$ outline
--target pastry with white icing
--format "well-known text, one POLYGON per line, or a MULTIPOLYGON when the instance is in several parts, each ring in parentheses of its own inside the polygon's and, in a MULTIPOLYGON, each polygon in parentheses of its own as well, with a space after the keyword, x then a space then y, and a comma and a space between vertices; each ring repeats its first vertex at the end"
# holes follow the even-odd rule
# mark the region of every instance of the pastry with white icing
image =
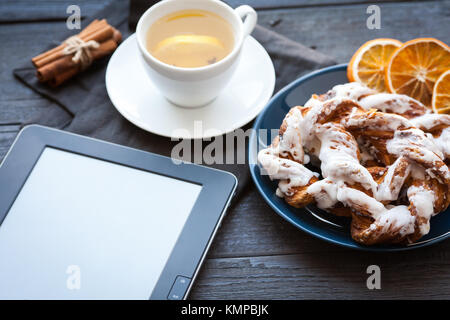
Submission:
POLYGON ((305 105, 292 108, 283 121, 279 134, 269 147, 259 152, 258 160, 265 173, 272 179, 278 180, 277 195, 285 199, 288 204, 298 208, 314 203, 318 207, 338 215, 352 217, 351 233, 354 240, 363 244, 397 243, 414 242, 429 232, 431 217, 445 210, 450 202, 450 173, 448 165, 450 154, 450 116, 433 114, 418 101, 403 95, 378 93, 358 83, 349 83, 336 86, 324 95, 314 95, 305 105), (321 176, 304 166, 305 162, 310 156, 319 159, 321 176))

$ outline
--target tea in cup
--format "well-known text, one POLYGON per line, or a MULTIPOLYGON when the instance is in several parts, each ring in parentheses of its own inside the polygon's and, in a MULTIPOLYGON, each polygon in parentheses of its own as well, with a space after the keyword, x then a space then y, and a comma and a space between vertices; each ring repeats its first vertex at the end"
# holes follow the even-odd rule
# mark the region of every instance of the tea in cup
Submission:
POLYGON ((149 29, 146 36, 146 47, 149 53, 157 59, 167 64, 179 67, 188 68, 194 68, 201 67, 218 62, 227 56, 232 50, 234 46, 234 37, 231 25, 224 19, 215 13, 203 10, 196 9, 194 10, 181 10, 167 15, 157 20, 149 29))

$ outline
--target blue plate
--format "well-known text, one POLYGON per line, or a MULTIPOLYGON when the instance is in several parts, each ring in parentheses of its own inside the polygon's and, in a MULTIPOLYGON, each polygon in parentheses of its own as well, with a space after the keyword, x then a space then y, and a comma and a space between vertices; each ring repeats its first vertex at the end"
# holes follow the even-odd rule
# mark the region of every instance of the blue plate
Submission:
POLYGON ((297 209, 290 206, 282 199, 275 195, 277 183, 271 180, 265 175, 261 175, 257 160, 257 151, 269 144, 276 135, 284 117, 291 107, 304 104, 314 93, 320 94, 326 92, 335 85, 348 82, 346 74, 346 63, 322 69, 302 77, 289 84, 275 95, 256 119, 249 144, 249 155, 250 171, 257 188, 265 200, 278 214, 298 228, 321 239, 350 248, 371 251, 399 251, 412 249, 429 245, 443 240, 450 236, 450 208, 431 219, 431 230, 429 234, 421 239, 416 243, 408 245, 372 246, 364 246, 359 244, 352 239, 350 233, 350 219, 335 216, 312 206, 301 209, 297 209))

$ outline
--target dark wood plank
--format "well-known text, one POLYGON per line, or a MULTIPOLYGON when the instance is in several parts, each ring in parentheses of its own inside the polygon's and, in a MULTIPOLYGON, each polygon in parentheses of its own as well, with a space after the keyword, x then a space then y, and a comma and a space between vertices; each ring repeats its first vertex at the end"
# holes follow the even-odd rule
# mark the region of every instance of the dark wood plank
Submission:
POLYGON ((265 202, 256 190, 252 190, 242 198, 239 204, 229 212, 225 218, 212 246, 209 256, 214 258, 252 256, 279 254, 285 254, 315 252, 340 251, 341 248, 324 242, 310 236, 296 228, 276 214, 265 202))
MULTIPOLYGON (((28 123, 32 121, 39 115, 46 112, 46 110, 52 110, 54 115, 56 112, 61 113, 62 116, 67 116, 63 119, 67 120, 69 119, 69 115, 57 105, 51 102, 46 99, 38 97, 40 98, 22 99, 4 100, 0 100, 0 125, 6 123, 28 123)), ((48 125, 56 125, 60 124, 60 120, 56 123, 52 122, 48 123, 48 125)))
POLYGON ((207 260, 190 295, 191 299, 424 299, 450 299, 450 254, 448 250, 438 250, 439 244, 434 249, 392 254, 382 256, 353 251, 336 253, 326 252, 319 252, 291 255, 283 255, 252 257, 211 259, 207 260), (381 290, 368 290, 366 284, 368 275, 366 272, 367 266, 377 264, 381 270, 381 290))
POLYGON ((0 125, 0 164, 1 162, 8 151, 10 146, 11 146, 16 136, 19 131, 20 125, 18 124, 11 124, 7 125, 0 125))
MULTIPOLYGON (((363 3, 370 4, 377 4, 381 2, 400 2, 408 0, 380 0, 375 2, 370 0, 223 0, 227 3, 234 8, 235 7, 246 4, 251 6, 256 9, 261 10, 267 10, 285 8, 293 8, 316 7, 338 5, 359 4, 363 3)), ((408 1, 410 2, 416 1, 418 0, 408 1)))
POLYGON ((366 20, 368 16, 366 12, 367 4, 334 6, 266 11, 259 12, 258 17, 259 23, 292 39, 336 58, 338 62, 347 62, 358 47, 364 42, 374 38, 385 37, 390 37, 405 41, 413 38, 429 36, 438 38, 446 43, 450 43, 450 34, 447 27, 449 22, 450 1, 430 1, 432 2, 402 3, 378 3, 381 9, 381 30, 369 30, 366 26, 366 20), (281 21, 274 27, 270 27, 272 21, 281 21))
MULTIPOLYGON (((64 20, 68 17, 66 10, 69 5, 74 4, 73 1, 65 0, 39 0, 38 5, 35 0, 23 0, 19 1, 11 0, 3 0, 0 3, 0 23, 19 22, 26 22, 39 21, 64 20)), ((373 1, 367 0, 225 0, 230 6, 235 7, 245 4, 249 5, 259 10, 268 10, 276 8, 296 8, 313 7, 335 5, 341 5, 359 3, 373 4, 373 1)), ((80 6, 82 18, 88 16, 100 9, 111 0, 101 0, 97 1, 87 0, 78 0, 75 4, 80 6)), ((391 2, 394 0, 381 0, 376 2, 391 2)), ((148 0, 149 6, 153 1, 148 0)), ((127 0, 113 0, 116 1, 129 1, 127 0)), ((398 2, 407 0, 398 0, 398 2)))

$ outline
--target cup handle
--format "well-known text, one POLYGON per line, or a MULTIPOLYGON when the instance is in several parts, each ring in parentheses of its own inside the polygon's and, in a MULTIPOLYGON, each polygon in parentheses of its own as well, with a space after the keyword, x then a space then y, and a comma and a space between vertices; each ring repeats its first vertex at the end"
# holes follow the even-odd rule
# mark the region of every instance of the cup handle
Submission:
POLYGON ((255 10, 251 7, 247 5, 241 5, 235 9, 235 12, 239 15, 242 20, 243 18, 243 38, 244 38, 252 32, 256 25, 257 21, 257 14, 255 10))

